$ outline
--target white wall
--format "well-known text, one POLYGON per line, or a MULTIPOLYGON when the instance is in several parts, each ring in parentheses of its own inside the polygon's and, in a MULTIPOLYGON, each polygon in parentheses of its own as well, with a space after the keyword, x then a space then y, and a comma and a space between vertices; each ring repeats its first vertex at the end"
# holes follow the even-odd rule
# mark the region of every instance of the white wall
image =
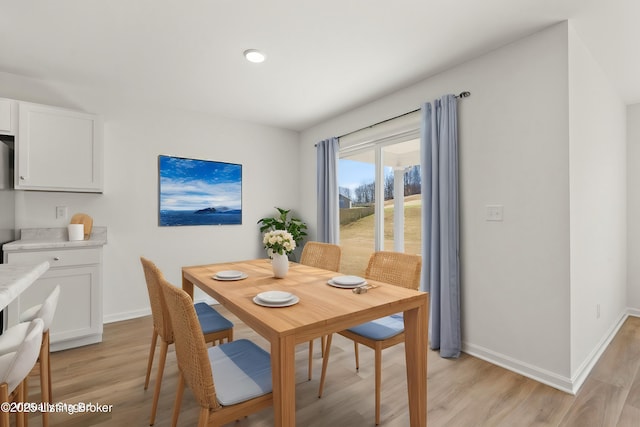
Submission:
MULTIPOLYGON (((314 143, 326 137, 342 134, 417 108, 424 102, 448 93, 471 92, 471 97, 460 101, 459 112, 461 190, 461 215, 463 339, 465 351, 565 389, 570 389, 569 257, 569 156, 567 23, 550 28, 466 63, 308 130, 302 134, 301 169, 314 169, 314 143), (504 222, 485 222, 485 206, 489 204, 504 204, 504 222)), ((302 183, 303 216, 315 215, 315 179, 307 174, 302 183)))
POLYGON ((636 104, 627 107, 627 179, 628 185, 627 190, 628 212, 628 274, 627 281, 628 285, 627 290, 627 305, 633 314, 640 317, 640 263, 636 261, 640 259, 640 223, 637 218, 640 218, 640 193, 638 190, 640 183, 640 104, 636 104))
POLYGON ((579 385, 626 317, 626 265, 627 261, 626 224, 626 140, 625 131, 626 111, 623 102, 571 26, 569 30, 570 170, 571 230, 571 370, 579 385))
POLYGON ((64 226, 69 221, 55 220, 55 205, 67 205, 70 213, 83 212, 93 216, 95 225, 108 226, 108 243, 104 248, 104 314, 107 321, 120 319, 149 312, 148 299, 138 256, 143 255, 156 262, 173 284, 180 285, 180 266, 259 257, 263 255, 257 219, 276 214, 274 206, 297 209, 298 176, 302 170, 298 168, 298 133, 291 132, 214 116, 141 103, 133 100, 116 97, 107 90, 89 90, 0 73, 0 97, 4 97, 72 108, 100 114, 104 119, 105 186, 104 194, 83 194, 16 191, 17 228, 64 226), (236 226, 157 227, 157 157, 164 154, 237 163, 243 164, 243 225, 236 226))

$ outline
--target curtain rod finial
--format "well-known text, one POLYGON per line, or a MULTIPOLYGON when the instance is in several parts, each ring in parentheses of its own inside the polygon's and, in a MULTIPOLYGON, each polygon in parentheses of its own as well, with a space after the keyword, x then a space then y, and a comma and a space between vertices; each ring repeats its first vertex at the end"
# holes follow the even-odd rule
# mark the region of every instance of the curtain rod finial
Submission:
POLYGON ((462 92, 457 96, 460 98, 465 98, 470 96, 472 94, 468 91, 464 91, 462 92))

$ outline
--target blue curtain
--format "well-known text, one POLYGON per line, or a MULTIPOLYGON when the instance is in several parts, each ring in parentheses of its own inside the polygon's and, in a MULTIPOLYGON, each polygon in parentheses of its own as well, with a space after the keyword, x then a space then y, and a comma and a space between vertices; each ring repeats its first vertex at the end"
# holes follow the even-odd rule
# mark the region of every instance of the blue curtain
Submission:
POLYGON ((422 111, 421 148, 423 237, 422 246, 423 260, 421 289, 430 292, 430 319, 429 323, 431 348, 435 350, 439 349, 442 357, 458 357, 461 349, 460 304, 460 269, 459 246, 458 167, 457 102, 455 95, 446 95, 441 98, 424 105, 422 111))
POLYGON ((322 141, 316 144, 317 154, 317 221, 318 225, 317 240, 323 242, 337 244, 339 237, 339 201, 337 175, 337 168, 339 144, 338 138, 333 137, 322 141))

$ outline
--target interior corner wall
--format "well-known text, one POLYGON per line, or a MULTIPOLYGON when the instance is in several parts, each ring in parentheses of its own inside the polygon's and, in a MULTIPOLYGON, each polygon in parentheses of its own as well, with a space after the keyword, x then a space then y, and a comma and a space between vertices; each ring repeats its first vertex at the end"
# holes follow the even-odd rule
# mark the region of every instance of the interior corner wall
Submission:
POLYGON ((571 355, 572 377, 579 378, 577 386, 581 383, 606 347, 626 316, 627 211, 626 206, 626 138, 625 134, 626 110, 624 104, 603 72, 571 26, 569 26, 570 135, 571 301, 571 355))
MULTIPOLYGON (((104 122, 104 194, 94 194, 28 191, 16 191, 16 228, 65 226, 68 221, 55 219, 55 206, 68 206, 68 213, 84 212, 92 216, 96 225, 108 227, 108 242, 103 251, 103 304, 105 321, 114 321, 150 313, 147 292, 139 260, 141 254, 154 261, 172 284, 181 286, 180 266, 264 257, 257 220, 277 213, 274 206, 299 210, 297 177, 303 170, 298 168, 299 133, 225 118, 126 98, 99 88, 83 88, 8 74, 0 72, 0 96, 9 98, 76 109, 99 114, 104 122), (158 154, 238 163, 242 165, 243 216, 241 225, 158 227, 158 154), (287 163, 287 168, 273 167, 287 163)), ((195 298, 202 299, 206 296, 198 291, 195 298)))
POLYGON ((640 317, 640 262, 631 262, 640 259, 640 217, 640 193, 638 189, 640 185, 640 104, 627 106, 627 167, 628 235, 627 248, 628 252, 627 279, 627 304, 629 312, 640 317))
MULTIPOLYGON (((471 97, 459 100, 459 128, 462 297, 462 326, 464 351, 565 390, 571 390, 570 365, 569 182, 568 54, 566 21, 472 60, 307 130, 301 134, 300 162, 302 170, 316 170, 314 144, 325 138, 343 134, 418 108, 424 103, 447 93, 471 92, 471 97), (504 222, 486 221, 486 205, 504 205, 504 222)), ((315 218, 316 202, 315 173, 302 176, 300 195, 305 216, 315 218)))

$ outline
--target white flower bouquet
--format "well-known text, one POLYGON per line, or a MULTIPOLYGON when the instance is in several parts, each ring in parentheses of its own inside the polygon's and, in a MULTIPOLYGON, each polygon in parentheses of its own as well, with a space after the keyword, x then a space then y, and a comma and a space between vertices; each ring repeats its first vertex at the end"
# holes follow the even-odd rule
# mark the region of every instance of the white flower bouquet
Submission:
POLYGON ((292 235, 288 231, 282 230, 272 230, 274 231, 269 231, 264 234, 263 242, 265 249, 270 249, 274 254, 278 254, 282 255, 291 253, 296 247, 296 243, 292 235))

